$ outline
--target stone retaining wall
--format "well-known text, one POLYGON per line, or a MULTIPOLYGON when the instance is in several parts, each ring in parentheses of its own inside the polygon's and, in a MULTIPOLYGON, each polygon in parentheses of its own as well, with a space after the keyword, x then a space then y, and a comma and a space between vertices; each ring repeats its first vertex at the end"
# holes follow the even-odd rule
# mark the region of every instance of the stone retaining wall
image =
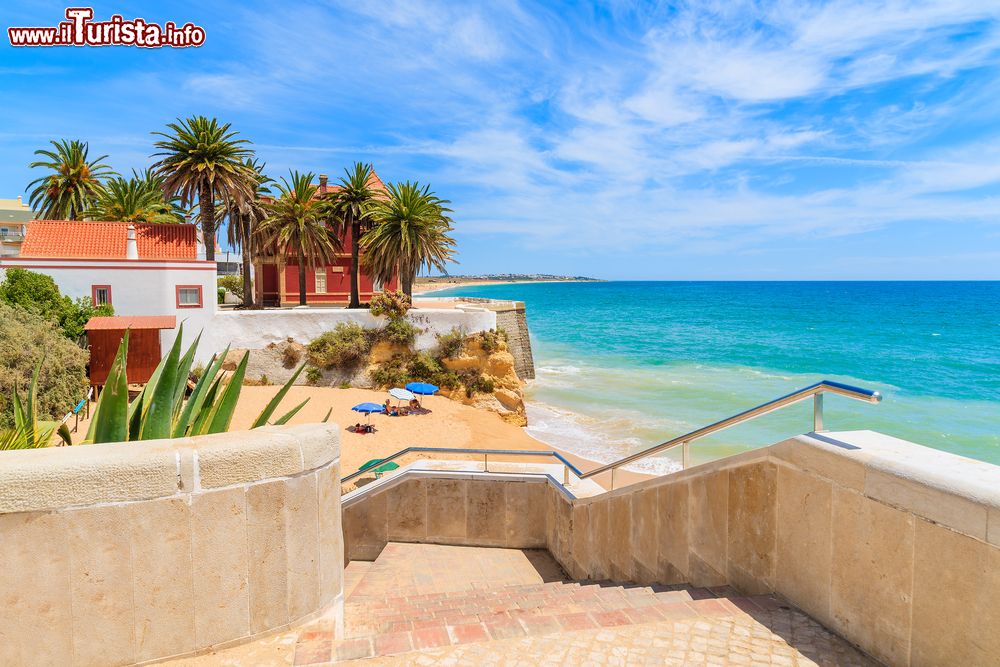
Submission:
POLYGON ((0 452, 0 643, 0 665, 108 666, 148 662, 239 642, 324 613, 342 622, 343 544, 340 503, 339 433, 335 425, 312 425, 181 439, 0 452))
POLYGON ((535 484, 527 511, 510 511, 510 498, 528 493, 494 476, 470 475, 462 482, 425 479, 400 485, 391 506, 385 491, 371 508, 358 501, 344 511, 346 538, 352 558, 374 557, 385 540, 504 546, 523 546, 509 537, 544 530, 544 545, 573 577, 643 583, 689 583, 697 586, 730 585, 748 594, 776 592, 877 659, 892 665, 992 665, 1000 649, 1000 491, 1000 468, 868 431, 807 435, 592 498, 574 499, 550 479, 544 487, 544 517, 538 511, 541 495, 535 484))

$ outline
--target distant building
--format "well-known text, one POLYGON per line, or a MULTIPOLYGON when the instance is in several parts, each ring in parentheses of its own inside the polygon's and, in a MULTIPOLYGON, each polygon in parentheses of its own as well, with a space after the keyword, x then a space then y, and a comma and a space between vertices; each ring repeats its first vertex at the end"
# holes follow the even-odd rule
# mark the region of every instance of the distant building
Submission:
MULTIPOLYGON (((258 302, 267 306, 299 305, 298 263, 294 252, 290 252, 284 257, 276 255, 273 250, 265 249, 254 261, 255 290, 258 302)), ((306 269, 306 300, 308 305, 322 305, 345 304, 349 301, 350 291, 351 237, 348 229, 340 237, 343 249, 330 264, 306 269)), ((398 277, 394 277, 388 284, 383 285, 366 274, 362 269, 359 276, 359 290, 361 303, 369 302, 373 295, 386 289, 393 290, 397 288, 398 277)), ((329 186, 327 175, 319 175, 318 197, 339 191, 339 186, 329 186)), ((373 172, 369 184, 372 189, 384 193, 386 188, 382 180, 373 172)))
MULTIPOLYGON (((178 322, 185 321, 185 338, 189 340, 206 326, 217 310, 216 263, 205 260, 195 225, 76 221, 38 221, 30 222, 19 257, 0 258, 0 270, 19 267, 51 276, 64 294, 74 298, 89 297, 97 304, 110 303, 118 316, 176 316, 178 322)), ((171 330, 163 330, 161 339, 169 345, 176 333, 171 330)))
POLYGON ((15 199, 0 199, 0 257, 18 255, 26 233, 27 224, 35 218, 35 214, 28 205, 24 204, 20 195, 15 199))

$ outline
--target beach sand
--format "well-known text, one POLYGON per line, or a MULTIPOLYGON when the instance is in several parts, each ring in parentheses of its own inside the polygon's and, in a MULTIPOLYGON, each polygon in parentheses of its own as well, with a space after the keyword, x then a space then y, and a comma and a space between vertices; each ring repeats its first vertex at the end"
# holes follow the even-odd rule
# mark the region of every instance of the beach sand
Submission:
MULTIPOLYGON (((497 414, 487 410, 464 405, 441 396, 425 397, 423 404, 429 413, 394 418, 383 414, 371 414, 371 422, 377 432, 370 434, 357 434, 348 429, 359 423, 366 424, 367 416, 351 411, 352 407, 363 402, 385 403, 387 392, 355 388, 345 389, 326 387, 292 386, 274 415, 279 416, 308 397, 310 402, 289 421, 291 425, 320 422, 332 407, 330 421, 341 426, 341 472, 345 476, 355 471, 364 463, 373 459, 386 457, 409 446, 546 451, 555 449, 532 437, 523 429, 503 421, 497 414)), ((278 390, 278 386, 244 386, 229 430, 235 431, 248 429, 258 414, 278 390)), ((462 455, 454 454, 431 456, 422 453, 409 455, 397 462, 404 465, 418 458, 463 459, 462 455)), ((597 464, 565 452, 559 451, 582 471, 593 469, 597 464)), ((638 474, 620 472, 616 474, 616 487, 647 478, 638 474)), ((605 473, 595 480, 607 489, 611 477, 605 473)), ((86 433, 87 423, 81 419, 80 430, 74 436, 78 441, 86 433)), ((533 457, 520 459, 526 463, 552 463, 548 460, 533 457)), ((514 457, 490 456, 491 461, 517 461, 514 457)), ((483 457, 468 455, 469 460, 481 461, 483 457)), ((354 487, 345 485, 345 492, 354 487)))
POLYGON ((416 295, 456 288, 475 286, 503 285, 560 282, 592 282, 588 281, 570 279, 532 280, 492 280, 484 279, 480 280, 453 278, 436 278, 431 280, 419 280, 413 284, 413 294, 416 295))

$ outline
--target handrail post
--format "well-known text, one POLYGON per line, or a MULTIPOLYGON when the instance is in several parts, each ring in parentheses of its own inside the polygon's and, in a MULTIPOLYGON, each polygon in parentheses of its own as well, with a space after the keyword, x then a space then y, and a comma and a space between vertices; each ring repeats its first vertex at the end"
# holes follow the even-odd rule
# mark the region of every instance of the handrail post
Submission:
POLYGON ((484 452, 484 472, 489 472, 488 469, 488 453, 484 452))
POLYGON ((682 469, 687 469, 690 464, 690 442, 685 441, 682 445, 682 469))
POLYGON ((611 486, 610 490, 613 491, 615 486, 615 472, 618 468, 612 468, 611 471, 611 486))
POLYGON ((568 487, 569 483, 569 470, 568 466, 564 465, 564 470, 563 485, 568 487))
POLYGON ((824 431, 824 426, 823 393, 816 393, 814 396, 814 416, 813 414, 814 425, 813 432, 818 433, 824 431))

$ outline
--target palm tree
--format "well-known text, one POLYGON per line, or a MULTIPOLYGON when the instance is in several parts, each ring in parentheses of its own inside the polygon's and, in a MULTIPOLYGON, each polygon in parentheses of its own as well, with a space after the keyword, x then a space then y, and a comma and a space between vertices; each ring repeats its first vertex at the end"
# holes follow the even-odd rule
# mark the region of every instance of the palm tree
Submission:
POLYGON ((160 151, 152 155, 161 158, 153 167, 164 179, 164 189, 168 196, 179 195, 182 206, 191 206, 197 198, 207 260, 215 260, 216 200, 220 200, 228 207, 253 198, 256 185, 255 176, 244 161, 253 154, 246 146, 248 140, 236 138, 238 133, 230 129, 230 124, 220 125, 216 118, 209 119, 203 116, 195 116, 184 120, 180 120, 167 126, 171 133, 159 132, 152 133, 164 138, 154 144, 160 151))
POLYGON ((351 242, 350 298, 348 308, 360 308, 359 262, 360 238, 371 226, 370 210, 378 192, 369 186, 373 173, 373 165, 356 162, 352 170, 345 168, 345 176, 340 179, 340 188, 330 199, 338 219, 344 230, 349 230, 351 242))
POLYGON ((449 234, 452 220, 446 215, 452 211, 445 205, 451 202, 436 197, 427 186, 408 182, 388 185, 388 197, 384 200, 376 200, 372 206, 372 217, 377 224, 361 239, 365 268, 375 278, 387 283, 398 270, 402 291, 412 298, 412 286, 417 273, 422 266, 444 270, 446 263, 453 257, 455 241, 449 234))
POLYGON ((163 178, 149 169, 141 173, 133 170, 133 176, 128 179, 117 177, 108 180, 98 192, 93 203, 85 213, 85 217, 92 220, 98 220, 153 223, 185 223, 187 213, 181 206, 177 197, 166 198, 164 194, 163 178))
POLYGON ((312 184, 313 173, 304 174, 296 171, 291 171, 288 179, 282 178, 278 185, 278 200, 266 205, 268 216, 261 224, 259 230, 262 245, 270 245, 279 256, 286 256, 290 248, 297 253, 299 285, 299 305, 306 305, 306 265, 328 264, 341 248, 340 236, 332 233, 328 225, 333 217, 329 200, 315 198, 319 187, 312 184))
POLYGON ((89 144, 78 140, 63 140, 59 142, 52 140, 54 150, 40 149, 33 153, 48 159, 31 162, 30 168, 40 167, 50 169, 53 173, 36 179, 29 184, 29 189, 33 187, 29 200, 31 207, 37 211, 39 219, 54 220, 63 219, 76 220, 91 204, 101 187, 101 180, 116 175, 109 166, 101 162, 109 156, 104 155, 92 160, 88 156, 89 144))
POLYGON ((228 218, 227 236, 230 246, 242 250, 243 306, 249 308, 254 306, 254 298, 250 272, 254 255, 257 251, 258 230, 268 213, 262 199, 271 195, 269 184, 274 181, 263 173, 266 165, 253 158, 247 158, 244 162, 245 166, 253 172, 256 184, 254 197, 243 201, 224 210, 228 218))

